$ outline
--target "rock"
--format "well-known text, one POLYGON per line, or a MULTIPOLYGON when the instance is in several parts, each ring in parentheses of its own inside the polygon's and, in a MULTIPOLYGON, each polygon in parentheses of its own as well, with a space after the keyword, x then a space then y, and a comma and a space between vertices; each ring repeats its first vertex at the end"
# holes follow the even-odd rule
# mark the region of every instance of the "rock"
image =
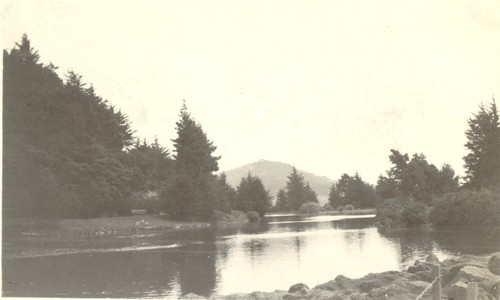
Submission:
POLYGON ((342 300, 346 299, 341 293, 333 291, 321 289, 317 289, 316 288, 312 289, 308 297, 309 300, 342 300))
POLYGON ((341 275, 340 275, 335 278, 335 279, 319 285, 315 287, 315 289, 326 290, 334 291, 339 290, 349 290, 356 289, 355 285, 355 281, 345 276, 341 275))
POLYGON ((250 297, 246 299, 265 300, 277 300, 281 299, 283 295, 274 293, 257 292, 253 292, 249 294, 250 297))
POLYGON ((372 280, 366 280, 368 281, 364 281, 359 284, 359 288, 361 291, 366 293, 367 292, 371 291, 372 289, 380 287, 380 281, 372 280))
POLYGON ((293 285, 289 288, 288 293, 298 294, 307 295, 309 290, 309 288, 306 284, 302 283, 298 283, 293 285))
POLYGON ((497 252, 491 256, 488 262, 488 268, 491 273, 498 275, 500 275, 500 252, 497 252))
POLYGON ((453 284, 446 290, 446 294, 448 298, 448 299, 459 300, 466 300, 466 298, 467 284, 463 282, 458 282, 453 284))
POLYGON ((479 287, 480 287, 487 291, 491 290, 494 286, 500 282, 500 276, 492 273, 487 269, 474 266, 466 266, 460 269, 460 270, 452 281, 452 283, 461 282, 478 282, 479 287))
POLYGON ((376 299, 413 300, 415 299, 417 295, 421 293, 429 284, 418 281, 409 281, 403 278, 395 280, 389 284, 380 287, 373 290, 368 294, 370 298, 368 299, 376 299))
POLYGON ((429 286, 429 282, 423 281, 409 281, 408 284, 415 288, 424 290, 425 289, 429 286))
POLYGON ((308 298, 308 296, 307 295, 299 294, 292 294, 288 293, 281 297, 280 300, 304 300, 308 298))
POLYGON ((417 268, 414 266, 409 266, 407 270, 407 272, 413 274, 417 272, 417 268))
POLYGON ((434 276, 432 275, 431 271, 419 271, 415 273, 415 276, 419 279, 417 280, 428 282, 428 283, 433 281, 434 280, 434 276))
POLYGON ((426 262, 429 263, 438 264, 439 262, 439 260, 437 256, 431 253, 426 259, 426 262))
POLYGON ((193 293, 190 293, 183 295, 178 298, 178 299, 182 300, 195 299, 207 299, 206 297, 202 296, 201 296, 193 293))

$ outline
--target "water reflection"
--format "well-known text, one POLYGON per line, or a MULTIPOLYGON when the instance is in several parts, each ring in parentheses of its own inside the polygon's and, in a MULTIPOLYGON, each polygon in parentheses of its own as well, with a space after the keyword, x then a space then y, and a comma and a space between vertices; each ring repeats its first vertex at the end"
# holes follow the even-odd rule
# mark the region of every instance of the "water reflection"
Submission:
MULTIPOLYGON (((200 295, 209 296, 214 290, 217 282, 215 232, 212 230, 185 232, 190 240, 181 247, 172 249, 160 249, 149 251, 108 252, 84 254, 52 256, 3 260, 3 275, 4 296, 28 297, 32 296, 51 297, 148 297, 174 296, 187 293, 196 293, 200 295)), ((182 235, 176 234, 167 237, 166 243, 179 242, 182 235)))
MULTIPOLYGON (((359 217, 342 219, 338 216, 303 217, 289 215, 267 217, 263 222, 228 226, 221 226, 205 229, 158 232, 130 239, 79 241, 70 243, 58 242, 51 245, 58 248, 68 248, 56 256, 43 256, 17 259, 3 258, 3 296, 82 297, 119 297, 123 298, 168 297, 177 297, 182 294, 193 293, 206 296, 216 293, 227 294, 235 292, 270 291, 277 289, 287 289, 292 283, 303 282, 311 286, 328 281, 341 274, 353 278, 361 277, 369 273, 403 269, 417 259, 423 259, 432 252, 442 259, 463 253, 480 254, 495 252, 500 248, 499 242, 486 239, 481 235, 463 232, 395 231, 381 233, 373 224, 374 218, 359 217), (107 251, 111 249, 125 249, 128 251, 107 251)), ((29 248, 29 244, 25 242, 10 243, 8 250, 29 248)))

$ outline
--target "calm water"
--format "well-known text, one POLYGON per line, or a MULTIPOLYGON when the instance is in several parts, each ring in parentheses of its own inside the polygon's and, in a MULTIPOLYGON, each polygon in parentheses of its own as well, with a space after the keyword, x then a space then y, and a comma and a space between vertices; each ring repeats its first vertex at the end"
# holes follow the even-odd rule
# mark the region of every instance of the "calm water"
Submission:
POLYGON ((81 297, 125 297, 142 298, 175 297, 190 292, 207 296, 214 293, 227 294, 235 292, 270 291, 287 288, 294 283, 303 282, 311 287, 332 279, 341 274, 354 278, 363 276, 369 273, 390 270, 401 270, 418 259, 423 259, 432 252, 442 259, 463 254, 486 254, 500 250, 499 243, 476 235, 457 232, 443 232, 439 233, 400 231, 389 234, 380 234, 373 224, 375 220, 369 216, 328 216, 310 217, 288 216, 268 216, 263 223, 174 232, 170 233, 152 232, 140 236, 61 243, 49 242, 36 246, 47 251, 36 252, 34 257, 10 258, 9 251, 29 248, 31 244, 4 244, 3 273, 3 296, 81 297))

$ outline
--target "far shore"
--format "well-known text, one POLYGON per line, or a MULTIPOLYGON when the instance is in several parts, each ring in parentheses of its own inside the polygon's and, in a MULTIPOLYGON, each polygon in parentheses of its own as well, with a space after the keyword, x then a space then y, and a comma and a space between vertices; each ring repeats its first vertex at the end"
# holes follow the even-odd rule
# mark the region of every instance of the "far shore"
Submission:
MULTIPOLYGON (((149 214, 142 210, 135 210, 131 216, 125 216, 107 217, 87 219, 46 219, 24 218, 4 218, 3 223, 3 227, 4 237, 13 237, 17 236, 32 237, 50 237, 48 236, 71 237, 100 236, 130 233, 135 233, 139 231, 154 230, 176 230, 206 228, 211 226, 215 223, 199 221, 184 221, 174 220, 165 215, 149 214)), ((376 213, 376 209, 359 209, 361 210, 343 211, 322 211, 317 214, 302 214, 298 212, 269 212, 265 216, 308 216, 341 215, 372 215, 376 213)), ((216 223, 242 223, 247 221, 245 213, 241 212, 237 213, 234 210, 232 215, 224 214, 227 218, 223 220, 219 219, 216 223)))

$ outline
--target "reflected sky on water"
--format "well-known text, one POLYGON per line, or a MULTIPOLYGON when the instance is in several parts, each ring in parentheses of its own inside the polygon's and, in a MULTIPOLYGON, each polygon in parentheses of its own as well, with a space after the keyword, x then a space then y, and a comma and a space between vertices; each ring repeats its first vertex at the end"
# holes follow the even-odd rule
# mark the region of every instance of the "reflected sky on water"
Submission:
POLYGON ((438 232, 402 230, 381 234, 374 225, 374 216, 324 216, 310 217, 288 215, 267 217, 263 222, 240 225, 226 225, 213 228, 150 234, 139 237, 104 239, 100 241, 81 241, 77 243, 45 243, 36 257, 23 257, 15 258, 9 254, 26 252, 32 256, 32 248, 38 248, 36 244, 10 242, 3 247, 3 296, 84 297, 130 297, 139 298, 176 297, 181 294, 192 293, 208 296, 214 293, 225 294, 236 292, 267 291, 286 289, 294 283, 303 282, 311 287, 332 279, 341 274, 353 278, 361 277, 369 273, 404 269, 418 259, 424 259, 429 253, 434 253, 441 259, 467 254, 484 254, 499 251, 498 241, 491 241, 477 235, 460 232, 438 232))

